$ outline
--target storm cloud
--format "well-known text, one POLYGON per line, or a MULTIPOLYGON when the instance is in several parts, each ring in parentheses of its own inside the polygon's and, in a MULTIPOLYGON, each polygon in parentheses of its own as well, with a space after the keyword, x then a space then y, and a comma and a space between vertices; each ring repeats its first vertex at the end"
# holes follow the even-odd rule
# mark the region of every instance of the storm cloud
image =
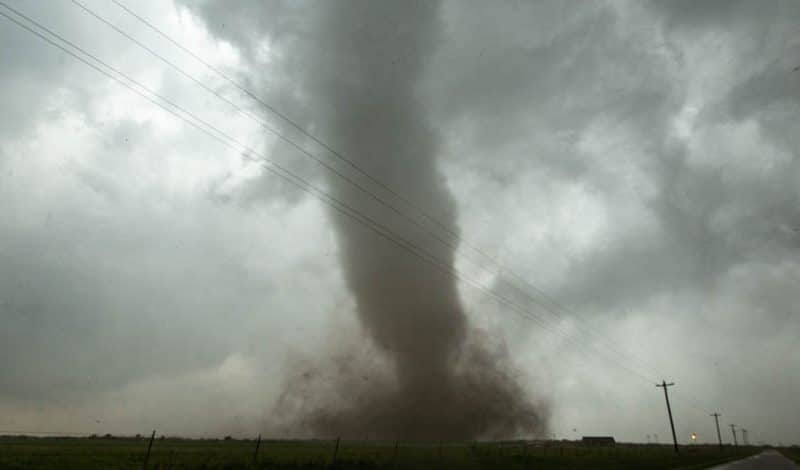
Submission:
MULTIPOLYGON (((592 2, 425 3, 422 12, 404 3, 372 3, 364 8, 306 2, 201 2, 131 4, 134 9, 183 41, 297 122, 459 233, 462 242, 454 252, 362 196, 180 77, 69 4, 12 4, 181 103, 458 268, 539 315, 561 333, 518 317, 468 284, 449 280, 229 149, 216 144, 2 19, 0 149, 0 396, 1 427, 103 432, 254 433, 272 427, 275 406, 298 381, 292 374, 300 363, 335 385, 362 391, 361 397, 390 396, 399 385, 381 371, 400 365, 369 355, 398 349, 368 312, 406 307, 362 294, 382 261, 393 281, 413 270, 416 281, 437 292, 435 311, 459 311, 443 326, 450 350, 487 352, 474 360, 530 393, 532 402, 550 403, 550 429, 560 437, 607 432, 631 441, 668 433, 659 391, 623 367, 676 382, 674 408, 680 441, 691 432, 712 439, 711 410, 749 429, 753 441, 798 442, 793 391, 800 387, 796 290, 800 277, 800 169, 798 163, 800 16, 796 2, 592 2), (499 269, 477 269, 475 245, 568 308, 556 317, 529 299, 539 295, 499 269), (325 357, 351 357, 355 367, 338 369, 326 364, 325 357)), ((347 167, 116 8, 99 1, 89 5, 264 118, 344 172, 347 167)), ((307 394, 306 424, 319 432, 357 422, 341 389, 331 390, 329 403, 307 394), (313 411, 332 404, 342 405, 325 428, 313 411)))

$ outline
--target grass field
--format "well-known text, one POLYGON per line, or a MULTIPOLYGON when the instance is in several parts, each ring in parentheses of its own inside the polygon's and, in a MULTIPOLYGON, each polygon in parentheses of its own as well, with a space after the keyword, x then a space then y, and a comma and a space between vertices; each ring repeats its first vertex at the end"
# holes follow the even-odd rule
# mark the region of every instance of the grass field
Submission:
MULTIPOLYGON (((757 447, 741 448, 735 454, 729 448, 722 455, 717 447, 695 446, 682 448, 681 455, 675 456, 670 446, 620 444, 613 448, 587 448, 568 442, 550 442, 524 445, 520 442, 465 444, 421 444, 399 443, 395 452, 395 443, 341 442, 334 463, 335 441, 262 441, 256 457, 255 452, 256 444, 253 440, 168 439, 155 439, 147 469, 319 469, 328 468, 351 469, 634 469, 703 468, 758 452, 757 447)), ((143 469, 148 438, 57 438, 1 437, 0 442, 0 469, 143 469)))
POLYGON ((778 449, 784 456, 792 460, 796 463, 800 464, 800 447, 795 446, 791 447, 778 449))

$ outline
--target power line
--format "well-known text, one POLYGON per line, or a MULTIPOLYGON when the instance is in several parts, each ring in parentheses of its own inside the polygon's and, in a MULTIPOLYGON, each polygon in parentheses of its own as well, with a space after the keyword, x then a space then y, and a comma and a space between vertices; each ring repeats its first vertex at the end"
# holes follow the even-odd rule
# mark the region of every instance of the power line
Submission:
MULTIPOLYGON (((238 106, 185 71, 108 21, 76 0, 72 0, 74 4, 82 9, 86 12, 107 25, 151 54, 164 62, 172 68, 191 80, 202 88, 230 105, 243 114, 254 120, 269 130, 277 136, 289 143, 298 150, 318 163, 336 174, 375 199, 383 205, 407 219, 423 230, 427 231, 428 233, 439 241, 455 249, 454 245, 432 233, 423 226, 417 221, 403 213, 393 206, 387 203, 377 196, 364 188, 354 181, 331 167, 314 156, 294 142, 279 133, 238 106)), ((531 300, 544 307, 549 313, 554 314, 554 312, 541 304, 537 299, 533 299, 529 294, 525 293, 531 300)), ((155 93, 150 90, 147 91, 174 106, 174 103, 155 93)), ((606 348, 624 357, 626 355, 612 348, 608 347, 606 348)), ((207 126, 211 127, 207 122, 201 121, 207 126)), ((180 108, 183 112, 188 113, 185 109, 180 108)), ((100 60, 93 56, 91 57, 95 60, 100 60)), ((122 73, 117 70, 113 69, 117 73, 122 73)), ((71 46, 76 47, 73 43, 71 46)))
MULTIPOLYGON (((486 259, 501 270, 507 272, 517 280, 533 290, 548 303, 555 307, 556 312, 544 305, 529 293, 521 289, 517 290, 556 317, 560 317, 559 312, 565 312, 574 317, 578 316, 575 312, 560 304, 530 282, 500 263, 497 258, 490 256, 481 249, 468 243, 456 232, 450 229, 413 202, 361 168, 351 159, 343 155, 309 132, 305 128, 271 105, 247 88, 170 36, 152 23, 117 0, 111 1, 134 18, 196 60, 300 132, 377 185, 419 212, 427 220, 433 222, 454 238, 455 242, 460 242, 486 259)), ((252 114, 242 110, 215 91, 210 89, 201 82, 102 17, 81 4, 76 0, 72 0, 75 4, 161 60, 180 73, 253 119, 252 114)), ((396 208, 385 202, 350 179, 312 157, 322 165, 377 200, 383 205, 398 213, 396 208)), ((416 220, 405 214, 400 214, 440 242, 454 249, 458 247, 440 238, 419 224, 416 220)), ((584 330, 578 325, 574 325, 585 335, 605 339, 589 330, 584 330)), ((616 349, 611 345, 605 345, 607 349, 623 357, 627 354, 616 349)), ((633 356, 642 365, 649 369, 652 365, 633 356)), ((259 120, 258 122, 277 135, 276 131, 259 120)), ((501 277, 501 281, 514 286, 501 277)), ((297 149, 307 154, 306 149, 297 149)), ((292 141, 291 146, 298 147, 292 141)))
MULTIPOLYGON (((263 127, 276 136, 289 144, 304 155, 350 184, 354 187, 394 213, 404 218, 442 244, 452 249, 458 248, 454 242, 441 237, 415 219, 367 189, 351 178, 336 169, 317 157, 297 143, 285 136, 262 120, 242 108, 217 91, 209 87, 177 65, 103 17, 77 0, 70 1, 85 12, 114 30, 133 43, 206 91, 229 105, 241 114, 263 127)), ((249 96, 255 97, 260 103, 286 120, 293 126, 337 156, 347 162, 380 185, 380 181, 364 172, 353 163, 312 135, 306 132, 302 127, 261 100, 253 93, 247 92, 249 96)), ((247 91, 222 73, 183 46, 179 46, 209 68, 220 74, 243 90, 247 91)), ((135 17, 139 19, 166 38, 169 37, 126 7, 118 4, 135 17)), ((559 316, 525 291, 520 291, 530 299, 541 306, 552 315, 559 316)), ((178 45, 178 43, 170 38, 171 43, 178 45)), ((450 232, 453 236, 458 237, 456 233, 450 232)), ((481 250, 477 251, 487 257, 481 250)), ((614 351, 622 356, 625 354, 614 351)), ((397 197, 403 197, 395 192, 397 197)))
MULTIPOLYGON (((261 159, 251 159, 266 165, 265 169, 288 181, 324 202, 338 212, 355 220, 389 241, 407 250, 424 261, 442 270, 447 274, 470 285, 506 305, 519 315, 537 322, 543 327, 557 334, 565 334, 562 330, 554 329, 540 317, 510 301, 478 282, 464 276, 455 269, 437 259, 418 246, 400 237, 395 236, 391 230, 310 184, 305 180, 254 150, 240 143, 212 125, 198 118, 180 106, 146 87, 48 28, 0 1, 0 5, 21 17, 120 76, 129 82, 124 81, 22 23, 4 13, 0 12, 2 16, 35 35, 41 39, 129 89, 183 121, 224 144, 236 149, 259 155, 261 159), (182 114, 172 110, 135 88, 131 83, 179 110, 182 114)), ((650 382, 651 379, 607 356, 610 361, 650 382)), ((578 346, 586 346, 582 343, 573 343, 578 346)))
MULTIPOLYGON (((217 136, 211 135, 218 140, 222 140, 224 144, 233 146, 235 148, 240 147, 251 153, 259 153, 254 151, 248 147, 240 143, 215 127, 206 122, 201 120, 181 107, 152 91, 143 86, 139 83, 134 81, 128 77, 117 70, 112 68, 95 57, 90 54, 86 53, 86 51, 81 49, 74 44, 67 41, 63 38, 59 37, 60 39, 65 41, 72 46, 77 48, 105 66, 108 67, 116 73, 124 77, 130 81, 136 84, 150 93, 158 97, 168 103, 172 106, 175 107, 192 118, 198 121, 204 125, 212 129, 217 133, 221 134, 224 137, 221 139, 217 136), (225 141, 233 141, 231 142, 227 142, 225 141)), ((540 317, 536 316, 536 318, 532 317, 530 312, 525 309, 521 309, 517 306, 506 299, 500 296, 488 289, 484 286, 480 284, 465 278, 459 274, 451 272, 449 265, 443 264, 437 260, 428 253, 424 254, 431 259, 425 261, 434 261, 434 263, 439 265, 438 267, 445 269, 445 271, 453 275, 462 281, 467 282, 476 287, 500 301, 510 306, 516 311, 523 316, 537 321, 543 326, 549 330, 553 331, 540 317)), ((339 210, 342 209, 341 205, 341 201, 336 200, 331 198, 326 194, 320 191, 316 188, 312 186, 308 185, 306 181, 301 179, 301 182, 291 181, 291 178, 297 178, 297 175, 288 172, 289 176, 277 173, 275 169, 267 167, 268 170, 286 179, 290 179, 291 182, 302 187, 300 188, 308 191, 330 205, 340 205, 334 208, 339 210), (308 188, 303 188, 301 184, 305 184, 309 186, 308 188)), ((546 299, 552 303, 557 308, 568 311, 567 309, 559 304, 554 300, 550 298, 543 292, 531 284, 529 282, 528 285, 537 291, 541 295, 546 299)), ((362 223, 366 225, 375 225, 375 222, 369 218, 365 221, 362 214, 354 214, 350 213, 345 215, 349 215, 353 218, 362 223)), ((195 79, 188 74, 184 73, 187 77, 192 79, 200 85, 216 96, 224 100, 235 107, 237 106, 212 90, 211 90, 204 86, 200 81, 195 79)), ((523 290, 519 290, 524 294, 540 306, 544 307, 549 313, 556 313, 546 306, 542 305, 540 301, 530 296, 531 295, 523 290)), ((650 379, 639 373, 635 370, 627 367, 620 363, 615 361, 612 359, 613 362, 631 372, 643 378, 648 381, 650 381, 650 379)), ((195 123, 185 117, 176 115, 179 118, 196 127, 200 130, 210 135, 208 130, 202 129, 195 123)), ((279 134, 275 134, 289 142, 296 148, 305 154, 308 154, 308 152, 292 141, 279 134)), ((288 171, 283 168, 268 159, 264 157, 262 163, 267 163, 278 167, 282 171, 288 171)), ((401 246, 412 251, 419 251, 419 247, 411 244, 409 246, 401 246)), ((528 282, 512 271, 506 270, 523 282, 527 283, 528 282)), ((607 348, 613 352, 615 352, 621 356, 625 356, 625 354, 618 351, 612 348, 607 348)), ((557 330, 553 332, 564 334, 562 335, 566 336, 568 334, 562 330, 557 330)), ((348 206, 344 207, 350 212, 358 212, 348 206)), ((401 239, 401 243, 408 244, 407 240, 401 239)), ((130 36, 120 31, 123 34, 128 38, 133 40, 130 36)), ((597 349, 597 344, 592 344, 593 348, 597 349)), ((496 261, 494 262, 501 267, 503 266, 496 261)), ((153 103, 156 104, 163 108, 159 103, 155 102, 153 103)), ((133 89, 131 90, 140 94, 142 94, 137 91, 133 89)), ((389 235, 385 233, 379 233, 381 235, 389 235)), ((181 71, 176 65, 175 69, 181 71)), ((51 34, 55 34, 52 31, 48 30, 51 34)), ((32 21, 30 18, 24 17, 30 21, 32 21)), ((152 51, 148 51, 156 55, 158 55, 152 51)), ((18 14, 20 13, 12 9, 14 11, 18 14)), ((265 123, 261 124, 267 127, 265 123)), ((6 4, 6 8, 10 8, 6 4)), ((120 83, 122 84, 127 86, 125 83, 120 83)), ((237 109, 242 110, 238 106, 237 109)), ((392 209, 397 210, 393 206, 392 209)), ((377 224, 378 228, 381 224, 377 224)), ((114 26, 109 23, 109 26, 114 26)), ((115 78, 110 76, 110 78, 115 79, 115 78)), ((145 96, 142 96, 148 99, 150 99, 145 96)), ((161 58, 167 62, 166 60, 159 56, 161 58)), ((373 226, 372 229, 377 228, 373 226)), ((420 253, 413 253, 418 255, 420 253)), ((80 6, 77 2, 74 2, 80 6)), ((119 30, 115 26, 115 29, 119 30)), ((137 42, 138 44, 140 45, 142 44, 137 42)), ((577 324, 576 327, 580 327, 577 324)), ((147 47, 142 45, 142 47, 147 47)), ((102 19, 98 17, 98 19, 102 19)), ((164 109, 168 111, 170 110, 164 109)), ((42 27, 41 25, 38 26, 42 27)), ((382 227, 384 229, 386 228, 382 227)))
MULTIPOLYGON (((183 108, 139 83, 67 40, 35 21, 1 2, 0 4, 85 54, 104 66, 179 110, 193 119, 182 116, 166 108, 156 101, 146 96, 131 86, 80 57, 10 17, 3 15, 25 29, 35 34, 52 45, 59 48, 98 71, 118 82, 189 124, 225 144, 235 148, 240 147, 251 153, 258 153, 228 136, 223 132, 190 113, 183 108), (193 121, 198 121, 222 136, 212 134, 209 130, 193 121)), ((327 203, 340 212, 344 210, 351 212, 346 214, 374 230, 384 237, 390 237, 390 234, 383 232, 385 228, 376 223, 370 218, 359 214, 351 208, 330 197, 300 178, 271 161, 262 155, 263 163, 268 163, 289 175, 282 174, 270 166, 265 167, 270 171, 286 179, 327 203), (297 178, 300 182, 292 179, 297 178)), ((511 306, 515 312, 538 322, 547 329, 556 333, 565 334, 563 330, 552 330, 547 323, 539 317, 498 295, 479 283, 466 278, 456 272, 452 272, 450 267, 441 263, 423 250, 421 255, 419 248, 403 239, 399 240, 393 239, 392 241, 420 256, 444 269, 457 278, 474 286, 505 304, 511 306)), ((650 381, 647 377, 624 365, 607 357, 613 362, 631 372, 650 381)))
MULTIPOLYGON (((443 224, 436 218, 430 215, 415 203, 363 169, 351 159, 345 156, 309 132, 301 125, 287 115, 265 101, 249 89, 230 77, 218 68, 213 66, 201 57, 163 31, 152 23, 117 0, 112 0, 112 2, 162 37, 212 71, 246 95, 280 118, 301 133, 322 147, 330 153, 381 188, 416 210, 427 220, 437 225, 458 240, 459 236, 457 232, 443 224)), ((484 254, 487 258, 491 258, 488 254, 484 254)))
POLYGON ((77 0, 70 0, 78 7, 98 20, 102 22, 133 43, 161 61, 177 72, 216 97, 229 105, 241 114, 263 127, 278 138, 287 143, 318 164, 347 182, 357 189, 396 214, 406 219, 444 245, 454 248, 451 241, 440 238, 437 234, 433 233, 417 221, 364 187, 353 179, 346 175, 316 156, 296 142, 285 136, 262 120, 242 108, 217 91, 207 86, 201 81, 112 23, 81 3, 77 0))
MULTIPOLYGON (((547 329, 556 333, 565 334, 563 330, 554 330, 541 318, 490 290, 478 282, 464 277, 447 264, 443 264, 424 250, 402 238, 396 239, 389 230, 367 217, 328 195, 301 178, 276 164, 264 156, 237 141, 215 127, 193 115, 180 106, 150 90, 121 72, 105 63, 89 53, 26 16, 0 2, 0 4, 48 32, 129 81, 183 112, 185 117, 169 109, 117 78, 35 31, 4 14, 3 16, 54 46, 71 55, 75 58, 152 102, 173 115, 226 145, 236 149, 242 148, 248 152, 260 155, 262 160, 252 159, 265 165, 267 170, 287 180, 326 203, 339 212, 352 218, 378 234, 431 264, 456 278, 465 282, 510 307, 519 315, 537 322, 547 329)), ((615 360, 607 356, 612 362, 649 382, 651 379, 615 360)), ((585 344, 575 343, 580 347, 585 344)))
MULTIPOLYGON (((518 274, 509 269, 477 247, 471 246, 456 233, 431 216, 423 209, 359 167, 353 160, 346 157, 307 131, 299 124, 267 103, 257 95, 206 61, 176 40, 117 0, 112 0, 116 5, 231 84, 325 149, 340 160, 346 162, 354 169, 391 194, 415 209, 428 220, 434 222, 454 238, 455 242, 442 238, 415 219, 318 158, 301 146, 240 107, 143 43, 81 3, 77 0, 71 0, 75 5, 105 24, 194 83, 228 104, 242 114, 264 127, 299 151, 396 214, 404 218, 442 244, 456 250, 457 243, 461 242, 486 259, 502 271, 508 272, 511 276, 536 292, 545 302, 533 296, 525 290, 517 288, 527 299, 535 303, 555 317, 563 318, 562 313, 566 313, 574 318, 576 322, 575 327, 584 335, 605 341, 606 339, 590 330, 585 329, 580 326, 577 313, 560 304, 554 299, 518 274)), ((607 350, 622 357, 631 357, 646 369, 654 368, 645 361, 617 349, 610 342, 603 345, 607 350)), ((501 282, 513 285, 500 277, 501 282)))

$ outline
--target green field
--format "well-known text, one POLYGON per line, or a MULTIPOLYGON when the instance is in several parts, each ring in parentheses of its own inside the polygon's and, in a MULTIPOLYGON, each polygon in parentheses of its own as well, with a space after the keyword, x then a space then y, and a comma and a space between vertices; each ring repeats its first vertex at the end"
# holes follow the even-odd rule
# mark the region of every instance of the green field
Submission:
MULTIPOLYGON (((676 456, 670 446, 620 444, 613 448, 586 448, 571 442, 548 442, 524 445, 519 442, 464 444, 425 444, 399 443, 387 442, 341 441, 334 464, 335 441, 262 441, 256 457, 256 442, 251 440, 215 440, 165 438, 154 441, 148 465, 149 469, 388 469, 633 469, 702 468, 760 452, 759 448, 741 448, 735 453, 728 448, 722 455, 717 447, 695 446, 682 448, 681 455, 676 456)), ((148 443, 148 438, 60 438, 0 437, 0 469, 143 469, 148 443)))

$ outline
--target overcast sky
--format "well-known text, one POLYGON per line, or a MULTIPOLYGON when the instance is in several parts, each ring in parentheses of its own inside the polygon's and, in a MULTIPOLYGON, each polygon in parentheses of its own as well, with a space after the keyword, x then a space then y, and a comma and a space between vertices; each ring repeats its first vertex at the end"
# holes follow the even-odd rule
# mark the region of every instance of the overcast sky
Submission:
MULTIPOLYGON (((471 324, 506 350, 530 399, 548 405, 550 433, 562 438, 605 433, 624 440, 670 439, 663 394, 653 383, 661 378, 677 383, 670 390, 679 441, 716 439, 710 412, 749 430, 750 441, 800 443, 800 301, 800 3, 792 1, 727 1, 470 2, 445 0, 432 14, 439 16, 413 91, 437 140, 435 164, 457 207, 441 220, 455 219, 462 236, 455 267, 467 277, 525 308, 539 320, 526 319, 466 281, 457 286, 471 324), (541 293, 519 283, 516 274, 565 308, 557 316, 529 299, 541 293), (492 265, 475 248, 500 262, 492 265)), ((0 430, 145 433, 152 429, 179 435, 249 435, 277 429, 274 407, 293 374, 340 354, 362 357, 375 348, 361 328, 342 264, 333 221, 325 204, 265 170, 254 158, 269 157, 325 191, 333 180, 319 165, 71 2, 10 1, 10 5, 215 126, 249 149, 227 147, 0 16, 0 430)), ((133 10, 312 133, 330 134, 339 109, 323 107, 313 74, 330 29, 320 28, 332 9, 315 2, 207 1, 126 1, 133 10)), ((240 108, 258 117, 344 172, 349 170, 228 82, 109 1, 85 0, 86 5, 240 108)), ((381 36, 371 33, 362 38, 375 44, 376 81, 403 74, 409 57, 383 53, 381 36)), ((338 15, 338 27, 352 35, 379 30, 354 16, 338 15)), ((414 28, 394 21, 387 8, 386 28, 414 28)), ((364 86, 365 97, 382 86, 364 86)))

